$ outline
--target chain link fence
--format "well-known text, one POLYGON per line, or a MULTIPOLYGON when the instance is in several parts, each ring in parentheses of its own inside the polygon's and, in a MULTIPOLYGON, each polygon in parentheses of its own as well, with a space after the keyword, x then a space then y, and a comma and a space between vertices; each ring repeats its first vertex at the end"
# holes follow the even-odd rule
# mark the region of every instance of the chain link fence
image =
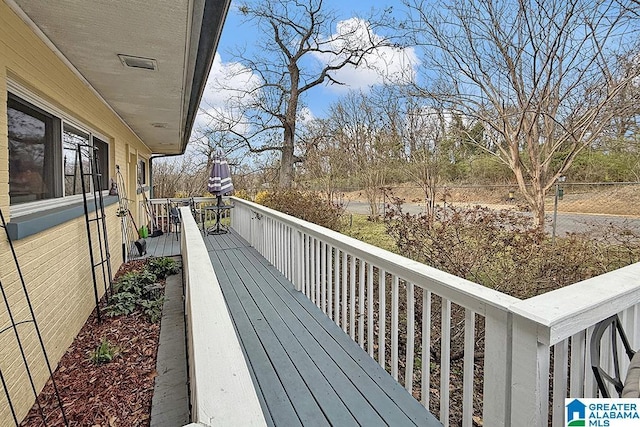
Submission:
MULTIPOLYGON (((573 232, 589 232, 596 233, 604 227, 614 227, 627 230, 640 235, 640 182, 622 183, 579 183, 559 182, 547 192, 545 201, 546 225, 548 232, 559 236, 573 232)), ((512 209, 527 213, 531 210, 525 198, 515 185, 469 185, 467 186, 438 186, 435 198, 438 205, 448 204, 458 206, 472 206, 479 205, 499 209, 512 209)), ((403 211, 415 214, 423 212, 426 204, 424 194, 419 187, 405 186, 390 186, 377 202, 379 212, 384 214, 386 204, 390 202, 392 196, 404 200, 403 211)), ((363 189, 346 188, 341 190, 346 211, 351 213, 370 214, 370 208, 363 189)))

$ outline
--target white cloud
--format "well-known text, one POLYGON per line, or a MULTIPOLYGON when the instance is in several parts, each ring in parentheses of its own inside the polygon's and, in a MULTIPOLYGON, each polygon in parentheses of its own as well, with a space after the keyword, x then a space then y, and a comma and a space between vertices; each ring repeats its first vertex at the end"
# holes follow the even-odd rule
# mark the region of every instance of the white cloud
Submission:
POLYGON ((297 114, 297 122, 303 125, 304 125, 317 119, 317 118, 313 113, 308 107, 301 107, 297 114))
MULTIPOLYGON (((214 129, 220 125, 220 118, 223 117, 231 121, 242 123, 246 122, 241 116, 239 105, 243 101, 238 97, 248 89, 260 86, 260 78, 253 74, 250 69, 237 62, 223 62, 220 54, 216 53, 200 104, 200 108, 194 124, 194 131, 197 133, 204 129, 214 129)), ((240 132, 244 124, 237 124, 233 129, 240 132)), ((251 97, 246 97, 245 102, 249 102, 251 97)))
MULTIPOLYGON (((349 65, 332 73, 333 77, 344 85, 327 84, 327 88, 337 93, 341 93, 355 89, 364 90, 369 87, 386 82, 396 83, 413 81, 419 61, 414 48, 406 47, 382 46, 365 56, 364 60, 358 68, 349 65)), ((347 46, 358 46, 362 48, 370 44, 370 40, 377 43, 381 40, 380 36, 372 32, 369 22, 356 18, 352 18, 347 20, 338 22, 335 34, 330 37, 331 43, 334 50, 338 50, 347 46)), ((339 62, 343 57, 339 56, 326 54, 315 54, 316 59, 322 63, 327 64, 339 62)))

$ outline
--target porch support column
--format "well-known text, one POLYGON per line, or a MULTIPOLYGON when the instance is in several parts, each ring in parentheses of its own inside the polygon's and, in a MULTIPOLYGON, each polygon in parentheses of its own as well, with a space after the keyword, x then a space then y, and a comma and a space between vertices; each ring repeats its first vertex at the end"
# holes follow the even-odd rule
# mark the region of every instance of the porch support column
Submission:
MULTIPOLYGON (((483 404, 483 424, 487 426, 495 426, 502 427, 511 425, 509 420, 511 392, 511 349, 512 345, 511 326, 512 315, 507 311, 492 307, 488 307, 485 316, 485 342, 483 404)), ((516 423, 514 426, 520 425, 516 423)))
POLYGON ((512 426, 524 425, 535 426, 548 426, 549 373, 550 347, 549 328, 519 315, 513 314, 512 380, 511 401, 510 413, 507 414, 511 421, 512 426))

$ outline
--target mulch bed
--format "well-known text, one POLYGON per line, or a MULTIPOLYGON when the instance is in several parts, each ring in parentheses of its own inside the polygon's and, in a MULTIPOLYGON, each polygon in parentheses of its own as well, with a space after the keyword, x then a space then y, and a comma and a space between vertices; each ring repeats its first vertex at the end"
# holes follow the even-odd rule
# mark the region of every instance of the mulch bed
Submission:
MULTIPOLYGON (((154 384, 156 359, 160 325, 151 323, 144 314, 137 311, 130 315, 115 317, 102 316, 102 323, 98 325, 95 309, 60 361, 54 375, 55 382, 64 406, 64 410, 69 426, 103 426, 114 427, 145 426, 149 425, 154 384), (98 365, 89 360, 90 352, 96 349, 104 337, 121 351, 112 362, 98 365)), ((53 426, 64 425, 62 414, 50 380, 37 399, 47 422, 44 422, 37 402, 23 422, 21 426, 53 426)), ((144 261, 132 261, 122 266, 115 278, 125 273, 142 267, 144 261)), ((103 299, 101 307, 106 305, 103 299)))

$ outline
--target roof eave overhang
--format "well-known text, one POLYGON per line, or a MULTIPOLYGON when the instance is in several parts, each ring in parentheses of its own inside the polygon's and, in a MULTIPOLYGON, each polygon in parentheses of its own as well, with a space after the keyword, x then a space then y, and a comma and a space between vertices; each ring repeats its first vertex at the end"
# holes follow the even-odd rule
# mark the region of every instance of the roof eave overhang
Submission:
POLYGON ((190 55, 185 82, 185 96, 184 125, 179 154, 183 154, 187 148, 194 122, 198 112, 199 106, 213 62, 231 0, 206 0, 200 1, 198 7, 194 6, 192 21, 201 24, 192 26, 190 55))

